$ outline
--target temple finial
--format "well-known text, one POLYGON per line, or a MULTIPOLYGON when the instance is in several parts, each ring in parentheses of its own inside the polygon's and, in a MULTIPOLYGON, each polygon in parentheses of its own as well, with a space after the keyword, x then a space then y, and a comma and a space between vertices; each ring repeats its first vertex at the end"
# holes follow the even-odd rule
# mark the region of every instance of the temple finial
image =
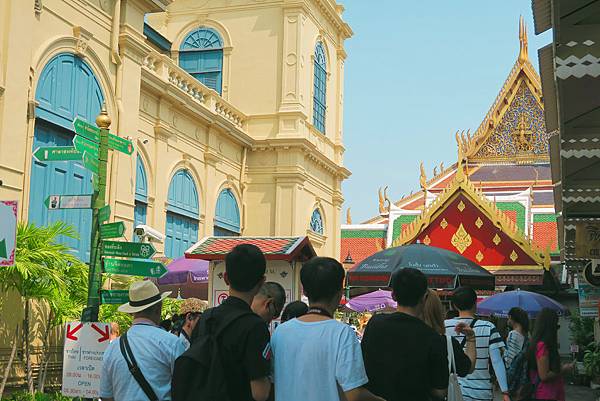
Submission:
POLYGON ((422 161, 420 164, 420 180, 419 178, 421 188, 424 190, 426 190, 427 184, 427 177, 425 171, 424 164, 422 161))
POLYGON ((385 212, 384 201, 383 193, 382 192, 382 188, 380 187, 378 191, 379 203, 379 213, 382 214, 385 212))
POLYGON ((352 219, 350 210, 351 210, 350 206, 347 210, 346 217, 346 224, 351 225, 352 223, 352 219))
POLYGON ((519 27, 519 34, 520 50, 518 59, 521 64, 528 60, 528 44, 527 27, 525 22, 523 16, 520 16, 519 27))

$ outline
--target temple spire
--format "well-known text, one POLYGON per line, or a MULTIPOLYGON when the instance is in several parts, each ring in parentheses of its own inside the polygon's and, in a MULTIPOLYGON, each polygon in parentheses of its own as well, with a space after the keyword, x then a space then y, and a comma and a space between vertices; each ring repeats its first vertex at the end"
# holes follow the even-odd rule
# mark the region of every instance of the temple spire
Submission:
POLYGON ((528 46, 527 27, 525 22, 523 16, 520 16, 519 27, 519 34, 520 50, 518 59, 521 64, 528 60, 528 46))

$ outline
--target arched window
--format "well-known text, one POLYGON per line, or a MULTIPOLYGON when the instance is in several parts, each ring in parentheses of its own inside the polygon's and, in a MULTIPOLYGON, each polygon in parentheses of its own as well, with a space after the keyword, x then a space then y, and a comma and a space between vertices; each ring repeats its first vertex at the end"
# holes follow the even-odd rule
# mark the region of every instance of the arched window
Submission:
POLYGON ((313 124, 316 129, 325 134, 326 108, 327 76, 326 65, 326 57, 323 45, 320 41, 315 47, 314 62, 314 79, 313 102, 313 124))
MULTIPOLYGON (((104 97, 97 79, 86 62, 74 54, 62 53, 51 59, 41 72, 35 95, 37 103, 33 147, 32 151, 44 146, 73 146, 73 120, 77 117, 93 123, 101 108, 104 97)), ((92 214, 91 209, 66 209, 49 211, 43 203, 49 195, 74 194, 92 194, 92 173, 78 161, 40 161, 33 157, 30 178, 29 221, 37 225, 44 226, 60 220, 75 227, 80 239, 63 238, 62 242, 73 249, 75 255, 84 262, 89 262, 91 224, 92 214)))
POLYGON ((192 75, 206 86, 215 90, 220 94, 222 90, 223 43, 222 37, 213 29, 205 27, 193 31, 186 36, 180 48, 179 59, 179 66, 192 75))
MULTIPOLYGON (((148 194, 146 172, 141 158, 138 153, 137 157, 136 168, 135 207, 134 208, 134 228, 139 225, 147 224, 147 214, 148 194)), ((138 236, 135 236, 134 240, 138 240, 138 236)))
POLYGON ((214 226, 214 236, 240 236, 240 215, 237 202, 231 190, 229 189, 223 189, 219 195, 216 206, 214 226))
POLYGON ((324 232, 323 221, 321 213, 319 209, 315 209, 312 214, 310 224, 310 229, 314 232, 322 235, 324 232))
POLYGON ((167 204, 167 213, 165 251, 165 256, 172 258, 182 256, 187 249, 197 241, 198 235, 199 212, 198 193, 193 179, 190 173, 186 170, 179 170, 174 175, 169 186, 167 204))

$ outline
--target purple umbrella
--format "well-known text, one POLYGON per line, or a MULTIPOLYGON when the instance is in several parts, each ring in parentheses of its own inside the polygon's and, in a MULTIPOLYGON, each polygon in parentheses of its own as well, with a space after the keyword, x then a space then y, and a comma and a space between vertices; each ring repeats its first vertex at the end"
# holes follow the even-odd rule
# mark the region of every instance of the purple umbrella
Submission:
POLYGON ((391 291, 382 290, 378 290, 373 292, 358 296, 347 302, 346 307, 357 312, 372 312, 388 310, 395 310, 398 304, 392 299, 391 291))
POLYGON ((549 308, 556 311, 559 316, 564 316, 569 314, 569 310, 561 304, 554 300, 544 295, 532 292, 519 290, 515 290, 496 294, 485 299, 478 304, 477 309, 477 313, 482 316, 487 316, 508 317, 508 313, 512 307, 519 307, 526 311, 530 318, 535 318, 540 311, 544 308, 549 308))
POLYGON ((209 262, 204 260, 196 259, 187 259, 183 256, 175 259, 166 266, 168 272, 163 276, 157 280, 157 282, 161 291, 173 291, 172 296, 176 297, 179 295, 184 298, 195 297, 206 300, 208 289, 208 272, 209 262))

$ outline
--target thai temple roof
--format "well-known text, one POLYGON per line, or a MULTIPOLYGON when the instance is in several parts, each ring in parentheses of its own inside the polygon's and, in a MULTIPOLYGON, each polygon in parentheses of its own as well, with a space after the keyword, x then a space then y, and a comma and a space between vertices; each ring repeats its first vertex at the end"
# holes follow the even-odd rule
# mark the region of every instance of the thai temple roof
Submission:
MULTIPOLYGON (((491 107, 474 133, 463 131, 455 133, 458 152, 458 162, 446 167, 442 163, 434 169, 433 176, 428 178, 422 162, 420 170, 420 188, 394 202, 387 197, 387 188, 378 190, 379 213, 362 224, 352 224, 349 211, 346 225, 342 225, 341 260, 349 256, 357 263, 374 253, 387 247, 419 241, 457 251, 446 234, 452 230, 455 238, 459 227, 452 227, 447 216, 448 231, 436 229, 433 237, 426 237, 433 230, 432 223, 447 214, 452 202, 462 202, 466 209, 475 208, 478 212, 471 210, 472 216, 477 215, 476 225, 472 222, 460 224, 463 240, 469 236, 478 249, 468 247, 464 249, 465 255, 490 270, 503 273, 504 282, 539 283, 541 275, 550 265, 550 253, 557 253, 557 236, 548 148, 549 134, 546 132, 540 79, 528 56, 528 41, 525 23, 521 17, 519 25, 519 55, 491 107), (501 237, 501 243, 507 246, 504 261, 492 250, 502 247, 494 242, 496 235, 501 237), (488 227, 484 235, 479 227, 488 227), (523 271, 531 275, 523 279, 523 271), (537 277, 530 277, 535 269, 537 277)), ((457 218, 454 209, 451 219, 457 218)))

